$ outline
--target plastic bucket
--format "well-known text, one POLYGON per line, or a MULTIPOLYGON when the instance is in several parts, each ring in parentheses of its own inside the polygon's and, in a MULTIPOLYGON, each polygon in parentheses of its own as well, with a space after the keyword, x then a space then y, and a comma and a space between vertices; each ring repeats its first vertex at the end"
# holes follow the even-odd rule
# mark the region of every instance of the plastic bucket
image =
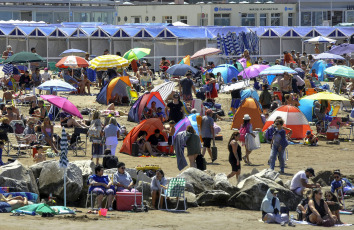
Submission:
POLYGON ((103 209, 103 208, 99 210, 99 216, 106 216, 107 215, 107 211, 109 210, 105 209, 103 209))

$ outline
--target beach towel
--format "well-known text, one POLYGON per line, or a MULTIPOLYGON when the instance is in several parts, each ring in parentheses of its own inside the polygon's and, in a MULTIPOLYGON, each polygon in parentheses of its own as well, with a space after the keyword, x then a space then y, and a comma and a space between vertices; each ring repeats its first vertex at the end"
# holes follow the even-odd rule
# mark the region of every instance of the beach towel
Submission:
POLYGON ((182 170, 188 165, 184 155, 184 148, 186 145, 186 137, 187 139, 186 131, 183 131, 177 134, 173 143, 174 143, 174 149, 176 154, 177 160, 177 166, 180 171, 182 170))
POLYGON ((34 193, 26 192, 11 192, 7 193, 1 193, 6 197, 10 196, 14 197, 18 196, 25 197, 29 200, 28 201, 34 202, 32 203, 37 203, 38 199, 38 194, 34 193))
MULTIPOLYGON (((307 225, 318 226, 315 224, 313 224, 309 222, 305 221, 292 221, 296 224, 307 225)), ((352 224, 336 224, 333 226, 337 227, 352 226, 352 224)))

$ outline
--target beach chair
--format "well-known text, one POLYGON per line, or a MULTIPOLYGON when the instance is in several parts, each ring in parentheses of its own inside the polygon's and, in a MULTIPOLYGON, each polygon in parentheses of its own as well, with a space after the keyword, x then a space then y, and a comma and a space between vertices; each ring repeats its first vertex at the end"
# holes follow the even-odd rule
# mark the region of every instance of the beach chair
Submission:
POLYGON ((131 89, 131 87, 127 86, 126 88, 126 92, 128 96, 129 100, 129 104, 132 105, 138 100, 139 96, 137 92, 136 91, 131 89))
POLYGON ((158 207, 160 207, 160 202, 162 197, 164 197, 165 209, 161 209, 159 210, 174 211, 180 211, 185 212, 186 210, 186 205, 185 190, 186 180, 183 178, 172 178, 169 183, 167 188, 162 188, 160 194, 161 194, 159 200, 158 207), (169 197, 176 197, 177 199, 177 204, 175 209, 168 209, 167 202, 167 198, 169 197), (183 198, 184 206, 184 210, 177 210, 180 198, 180 197, 183 198))
POLYGON ((16 133, 9 133, 8 135, 10 147, 10 152, 12 148, 14 151, 17 151, 17 155, 19 156, 21 155, 21 151, 26 151, 24 152, 30 156, 31 154, 32 147, 24 141, 21 141, 19 136, 18 138, 16 133))
POLYGON ((334 107, 333 110, 332 114, 331 115, 332 117, 336 117, 340 109, 340 106, 338 105, 334 107))
POLYGON ((78 151, 83 151, 86 157, 87 151, 88 129, 81 128, 77 127, 74 128, 74 134, 76 134, 72 136, 72 138, 76 138, 70 143, 74 143, 71 146, 72 149, 74 154, 77 156, 78 156, 78 151), (84 135, 85 141, 83 141, 83 139, 82 135, 84 135))

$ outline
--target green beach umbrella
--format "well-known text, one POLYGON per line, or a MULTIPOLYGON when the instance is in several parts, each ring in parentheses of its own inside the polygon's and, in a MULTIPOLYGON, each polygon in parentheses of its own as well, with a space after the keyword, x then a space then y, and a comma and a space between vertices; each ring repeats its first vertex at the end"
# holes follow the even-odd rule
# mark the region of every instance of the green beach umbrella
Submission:
POLYGON ((4 61, 4 63, 21 63, 38 62, 44 62, 45 60, 44 58, 39 55, 35 53, 27 52, 21 52, 13 55, 9 58, 4 61))
POLYGON ((345 77, 350 78, 354 78, 354 70, 351 68, 346 66, 340 65, 336 65, 338 66, 333 66, 326 69, 325 70, 324 72, 329 75, 345 77))
POLYGON ((123 58, 127 59, 128 61, 132 61, 133 59, 138 60, 150 54, 151 49, 145 48, 135 48, 128 51, 124 54, 123 58))

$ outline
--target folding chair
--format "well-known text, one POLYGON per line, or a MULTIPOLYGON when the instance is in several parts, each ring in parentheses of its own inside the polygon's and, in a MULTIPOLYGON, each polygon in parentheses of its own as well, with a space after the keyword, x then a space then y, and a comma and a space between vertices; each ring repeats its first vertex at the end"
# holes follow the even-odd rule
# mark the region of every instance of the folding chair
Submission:
POLYGON ((336 117, 340 109, 340 106, 338 105, 334 107, 333 110, 332 114, 331 115, 332 117, 336 117))
POLYGON ((138 100, 139 96, 137 92, 131 89, 131 87, 127 86, 126 88, 126 92, 128 96, 129 100, 129 104, 132 105, 138 100))
POLYGON ((158 206, 159 208, 160 206, 161 197, 164 197, 165 209, 161 209, 159 210, 176 211, 180 211, 185 212, 186 210, 186 205, 185 190, 186 180, 183 178, 172 178, 168 185, 167 189, 162 188, 160 192, 161 195, 160 196, 158 206), (177 204, 175 209, 168 209, 167 204, 167 197, 176 197, 177 199, 177 204), (184 210, 177 210, 180 198, 181 197, 182 197, 184 202, 184 210), (161 191, 163 190, 164 192, 161 191))
POLYGON ((8 135, 10 147, 10 151, 12 149, 16 151, 17 151, 17 155, 20 156, 21 154, 21 150, 25 150, 26 152, 24 153, 31 155, 30 152, 32 149, 32 147, 24 141, 20 141, 17 135, 13 133, 9 133, 8 135))
POLYGON ((83 151, 86 157, 87 149, 87 143, 88 137, 87 132, 88 134, 88 129, 81 128, 75 127, 74 130, 75 138, 74 136, 75 140, 74 144, 73 142, 70 143, 73 143, 72 146, 73 153, 77 156, 78 156, 78 151, 83 151), (82 141, 81 134, 84 134, 85 136, 85 141, 82 141))

